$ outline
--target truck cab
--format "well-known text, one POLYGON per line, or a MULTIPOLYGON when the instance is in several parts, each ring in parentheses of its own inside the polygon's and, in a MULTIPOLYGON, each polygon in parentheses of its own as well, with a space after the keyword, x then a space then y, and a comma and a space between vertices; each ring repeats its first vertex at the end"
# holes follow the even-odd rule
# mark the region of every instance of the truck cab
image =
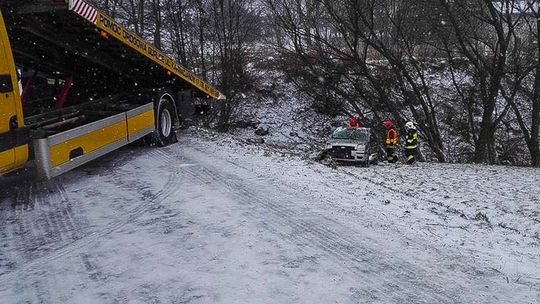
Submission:
POLYGON ((0 175, 17 169, 24 166, 28 158, 28 146, 29 142, 28 133, 24 126, 24 121, 17 74, 6 29, 2 14, 0 11, 0 175))

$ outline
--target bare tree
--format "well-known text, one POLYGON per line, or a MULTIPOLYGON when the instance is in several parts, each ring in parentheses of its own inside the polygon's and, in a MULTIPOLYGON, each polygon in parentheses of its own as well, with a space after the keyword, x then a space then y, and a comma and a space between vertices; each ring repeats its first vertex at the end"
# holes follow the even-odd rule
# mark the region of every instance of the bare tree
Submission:
POLYGON ((226 130, 229 128, 229 124, 234 112, 241 100, 242 93, 249 90, 252 83, 249 73, 246 69, 248 52, 248 44, 256 40, 258 30, 256 26, 257 22, 258 12, 256 8, 250 5, 247 0, 211 0, 210 13, 210 18, 212 21, 212 26, 211 31, 213 40, 213 44, 217 47, 217 55, 219 67, 220 83, 220 87, 223 92, 227 96, 227 100, 220 102, 220 112, 218 123, 219 129, 226 130))
POLYGON ((451 57, 461 57, 466 59, 471 67, 470 71, 474 82, 474 93, 471 98, 478 99, 472 102, 479 105, 482 112, 480 125, 477 132, 474 136, 475 144, 474 162, 481 162, 496 163, 497 159, 495 133, 500 123, 509 110, 509 105, 503 105, 501 109, 498 105, 501 100, 501 85, 507 69, 507 59, 515 41, 514 34, 516 22, 511 8, 512 0, 501 1, 481 0, 459 0, 453 1, 439 0, 445 10, 445 14, 451 26, 452 36, 444 44, 448 47, 447 54, 451 57))
POLYGON ((539 42, 540 32, 540 9, 538 0, 530 1, 524 7, 523 3, 518 3, 513 7, 514 13, 522 16, 522 20, 518 25, 519 31, 516 35, 517 45, 511 55, 511 67, 506 79, 507 83, 506 90, 503 91, 505 98, 513 110, 517 123, 523 135, 524 140, 529 151, 532 166, 540 167, 539 127, 540 123, 540 46, 539 42))

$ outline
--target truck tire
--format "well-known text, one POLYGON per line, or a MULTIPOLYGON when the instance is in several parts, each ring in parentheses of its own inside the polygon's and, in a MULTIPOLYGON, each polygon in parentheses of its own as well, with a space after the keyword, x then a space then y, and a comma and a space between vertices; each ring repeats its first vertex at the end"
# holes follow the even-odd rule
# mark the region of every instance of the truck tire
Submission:
POLYGON ((172 97, 168 94, 162 95, 157 103, 156 110, 156 115, 155 120, 156 126, 156 130, 149 135, 149 140, 151 145, 164 146, 177 142, 177 140, 174 126, 176 118, 175 109, 172 102, 172 97))

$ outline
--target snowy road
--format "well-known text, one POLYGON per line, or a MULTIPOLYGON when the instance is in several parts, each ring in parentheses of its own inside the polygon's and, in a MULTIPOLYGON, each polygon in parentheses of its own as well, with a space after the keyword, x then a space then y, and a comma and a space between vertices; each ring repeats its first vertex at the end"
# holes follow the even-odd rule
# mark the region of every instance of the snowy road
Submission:
POLYGON ((347 167, 335 169, 255 146, 247 146, 231 138, 184 134, 178 144, 163 148, 130 147, 48 182, 4 185, 0 198, 0 303, 540 303, 540 172, 534 169, 453 165, 420 164, 414 168, 384 165, 368 168, 347 167))

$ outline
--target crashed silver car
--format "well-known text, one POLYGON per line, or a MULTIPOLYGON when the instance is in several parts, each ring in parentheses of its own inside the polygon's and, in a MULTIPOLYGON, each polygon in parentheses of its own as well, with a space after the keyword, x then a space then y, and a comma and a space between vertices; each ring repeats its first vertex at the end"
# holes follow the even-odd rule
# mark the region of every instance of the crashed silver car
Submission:
POLYGON ((373 152, 373 144, 370 140, 371 136, 370 128, 350 128, 340 127, 333 132, 327 145, 326 150, 327 155, 331 157, 334 160, 340 162, 345 162, 367 166, 371 163, 376 164, 376 156, 373 152))

